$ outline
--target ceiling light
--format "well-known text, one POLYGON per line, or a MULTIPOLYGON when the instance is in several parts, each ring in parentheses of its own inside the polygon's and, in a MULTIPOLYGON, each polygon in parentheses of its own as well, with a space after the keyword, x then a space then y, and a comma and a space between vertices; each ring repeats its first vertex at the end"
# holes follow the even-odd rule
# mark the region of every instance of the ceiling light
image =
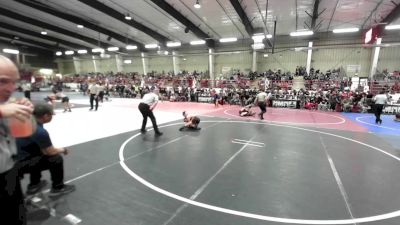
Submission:
POLYGON ((219 40, 221 43, 228 42, 233 42, 237 41, 237 38, 233 37, 235 38, 223 38, 219 40))
POLYGON ((266 37, 268 39, 272 38, 272 35, 271 34, 267 34, 266 37))
POLYGON ((78 50, 78 52, 77 50, 78 54, 87 54, 87 50, 78 50))
POLYGON ((293 49, 297 52, 304 50, 307 50, 303 47, 296 47, 293 49))
POLYGON ((92 49, 92 53, 104 53, 104 49, 100 48, 94 48, 96 49, 92 49))
POLYGON ((137 49, 137 46, 133 45, 127 45, 126 48, 128 50, 132 50, 137 49))
POLYGON ((113 51, 117 51, 120 49, 117 47, 110 47, 106 49, 111 52, 113 51))
POLYGON ((19 50, 11 49, 3 49, 4 54, 5 53, 14 54, 19 54, 19 50))
POLYGON ((177 47, 181 46, 181 42, 167 42, 167 47, 177 47))
POLYGON ((267 54, 262 55, 265 57, 266 57, 270 56, 267 54))
POLYGON ((65 51, 65 55, 73 55, 74 53, 74 51, 65 51))
POLYGON ((42 36, 43 35, 47 35, 47 32, 45 31, 41 31, 42 36))
POLYGON ((126 64, 131 64, 132 62, 132 60, 124 60, 123 62, 126 64))
POLYGON ((145 45, 145 48, 149 48, 150 49, 154 48, 158 48, 158 44, 149 44, 145 45))
POLYGON ((313 35, 314 33, 313 31, 305 30, 307 31, 302 31, 292 32, 291 31, 290 36, 304 36, 313 35))
POLYGON ((167 51, 165 51, 164 54, 167 55, 170 53, 167 51))
POLYGON ((386 30, 391 30, 400 29, 400 25, 388 25, 386 26, 385 27, 386 30))
POLYGON ((44 75, 49 75, 53 74, 53 70, 52 69, 48 69, 43 68, 39 69, 39 73, 46 74, 44 75))
POLYGON ((197 40, 195 41, 191 41, 190 44, 193 45, 201 45, 207 43, 203 40, 197 40))
POLYGON ((359 30, 359 28, 345 28, 341 29, 335 29, 334 28, 333 33, 345 33, 358 32, 359 30))
POLYGON ((129 13, 125 15, 125 19, 128 20, 132 20, 132 18, 129 14, 129 13))
POLYGON ((201 6, 199 3, 199 0, 196 0, 196 3, 194 4, 194 8, 198 9, 202 7, 201 6))
POLYGON ((62 54, 62 52, 61 51, 57 51, 56 54, 57 56, 61 56, 62 54))
POLYGON ((77 28, 83 29, 84 27, 84 26, 79 24, 78 23, 77 28))

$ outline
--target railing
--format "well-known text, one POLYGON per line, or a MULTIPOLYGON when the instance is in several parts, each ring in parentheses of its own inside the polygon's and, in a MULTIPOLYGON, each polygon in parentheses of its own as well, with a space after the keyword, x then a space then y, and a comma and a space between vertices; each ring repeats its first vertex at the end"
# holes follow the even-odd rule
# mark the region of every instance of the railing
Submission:
POLYGON ((373 94, 377 94, 382 91, 387 91, 395 93, 399 93, 400 91, 400 82, 395 80, 390 80, 388 81, 371 81, 369 82, 370 92, 373 94))

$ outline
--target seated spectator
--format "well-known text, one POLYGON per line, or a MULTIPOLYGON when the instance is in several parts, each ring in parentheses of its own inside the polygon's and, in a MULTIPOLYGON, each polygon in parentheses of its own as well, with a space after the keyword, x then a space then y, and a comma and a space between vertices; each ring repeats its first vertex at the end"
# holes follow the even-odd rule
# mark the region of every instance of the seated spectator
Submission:
POLYGON ((68 193, 75 190, 75 186, 64 184, 64 171, 63 158, 61 154, 67 155, 69 151, 65 148, 55 148, 46 129, 44 129, 43 124, 48 123, 52 120, 53 114, 53 109, 50 105, 43 103, 39 103, 35 105, 33 113, 37 122, 37 128, 34 134, 30 137, 17 139, 18 155, 18 163, 17 163, 21 176, 26 173, 30 173, 30 183, 27 189, 27 194, 33 194, 41 190, 45 186, 47 182, 41 179, 41 171, 45 170, 49 170, 50 172, 52 183, 52 187, 50 191, 50 195, 56 195, 68 193))
POLYGON ((184 120, 183 120, 185 124, 183 124, 185 125, 178 130, 183 131, 185 129, 194 130, 198 130, 202 129, 198 127, 198 126, 200 122, 200 118, 196 116, 191 116, 185 111, 181 114, 183 114, 184 120))
POLYGON ((325 111, 329 110, 328 109, 328 102, 326 100, 322 100, 318 105, 318 110, 325 111))

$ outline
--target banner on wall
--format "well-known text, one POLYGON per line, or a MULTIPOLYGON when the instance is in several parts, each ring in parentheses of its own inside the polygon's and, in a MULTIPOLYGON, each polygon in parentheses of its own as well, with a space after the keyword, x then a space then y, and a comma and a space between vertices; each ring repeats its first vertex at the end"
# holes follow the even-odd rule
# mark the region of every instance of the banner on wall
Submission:
POLYGON ((357 73, 361 71, 361 65, 347 65, 347 72, 350 73, 357 73))
POLYGON ((360 80, 360 78, 358 77, 352 77, 351 80, 352 81, 351 88, 350 87, 351 91, 355 91, 358 87, 360 80))

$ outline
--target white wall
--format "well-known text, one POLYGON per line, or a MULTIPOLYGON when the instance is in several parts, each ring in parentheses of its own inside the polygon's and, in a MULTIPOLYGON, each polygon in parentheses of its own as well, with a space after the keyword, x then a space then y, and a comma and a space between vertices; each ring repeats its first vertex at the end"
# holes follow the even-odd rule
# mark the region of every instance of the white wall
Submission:
POLYGON ((149 59, 149 63, 148 72, 155 71, 159 73, 161 73, 163 70, 165 73, 172 72, 173 72, 173 61, 172 56, 149 56, 148 59, 149 59))
POLYGON ((360 71, 358 71, 358 76, 363 77, 368 77, 370 69, 371 61, 372 48, 341 48, 337 48, 327 49, 319 49, 313 50, 313 53, 311 66, 315 69, 319 69, 324 72, 327 70, 342 67, 346 70, 348 76, 353 76, 356 72, 347 71, 347 69, 348 65, 360 65, 361 67, 360 71))
POLYGON ((195 71, 200 72, 204 72, 208 71, 208 56, 207 54, 203 54, 201 55, 185 55, 179 59, 179 67, 181 71, 183 70, 191 72, 195 71))
POLYGON ((382 71, 387 68, 388 72, 399 71, 400 69, 400 45, 399 47, 381 48, 380 51, 379 59, 377 67, 378 71, 382 71))
POLYGON ((222 73, 223 68, 230 68, 235 71, 239 71, 244 73, 248 73, 251 71, 252 65, 252 53, 253 52, 249 51, 248 52, 244 52, 234 53, 219 55, 215 55, 214 72, 216 76, 217 76, 222 73))
POLYGON ((132 60, 132 63, 130 64, 123 64, 123 71, 126 72, 137 72, 139 74, 143 74, 143 68, 142 59, 139 57, 135 57, 131 58, 125 58, 132 60))
MULTIPOLYGON (((372 48, 368 47, 354 47, 355 45, 360 46, 360 39, 354 39, 352 40, 342 40, 314 41, 314 47, 311 66, 324 72, 330 69, 342 67, 346 70, 349 65, 360 65, 361 69, 357 72, 359 76, 368 76, 370 69, 372 48)), ((306 66, 307 54, 306 50, 298 51, 294 51, 294 47, 307 47, 307 41, 291 39, 284 43, 276 43, 275 54, 269 54, 268 58, 263 57, 264 52, 260 51, 257 56, 257 71, 262 72, 270 69, 275 70, 280 69, 285 72, 287 71, 294 72, 297 66, 306 66)), ((215 49, 214 66, 215 76, 221 75, 223 67, 247 73, 252 69, 252 49, 248 46, 241 44, 235 45, 231 45, 215 49), (228 52, 227 54, 219 54, 217 53, 228 52), (240 53, 232 53, 238 51, 240 53)), ((208 71, 208 52, 207 47, 192 49, 189 47, 188 49, 178 50, 179 61, 178 66, 180 70, 204 72, 208 71)), ((400 47, 388 47, 386 48, 381 48, 380 58, 378 64, 378 70, 387 69, 391 72, 400 69, 400 47)), ((149 52, 149 71, 165 72, 169 72, 173 71, 173 63, 172 56, 160 56, 153 52, 149 52)), ((132 64, 124 64, 122 71, 143 73, 143 67, 139 52, 134 52, 130 59, 128 55, 124 57, 132 60, 132 64)), ((99 72, 117 71, 115 58, 112 55, 110 59, 101 59, 97 60, 99 72)), ((62 59, 59 65, 59 71, 64 74, 75 73, 74 67, 71 59, 62 59)), ((82 72, 93 72, 94 70, 92 59, 87 56, 85 60, 81 58, 82 72)), ((354 75, 354 72, 348 72, 348 75, 354 75)))
POLYGON ((272 54, 268 54, 268 57, 263 57, 264 53, 259 53, 257 57, 257 62, 258 72, 263 72, 269 70, 267 69, 276 70, 280 69, 284 72, 291 71, 289 72, 294 72, 297 66, 305 66, 306 64, 307 56, 307 52, 303 51, 295 52, 297 51, 288 50, 290 51, 277 52, 279 53, 272 54))

